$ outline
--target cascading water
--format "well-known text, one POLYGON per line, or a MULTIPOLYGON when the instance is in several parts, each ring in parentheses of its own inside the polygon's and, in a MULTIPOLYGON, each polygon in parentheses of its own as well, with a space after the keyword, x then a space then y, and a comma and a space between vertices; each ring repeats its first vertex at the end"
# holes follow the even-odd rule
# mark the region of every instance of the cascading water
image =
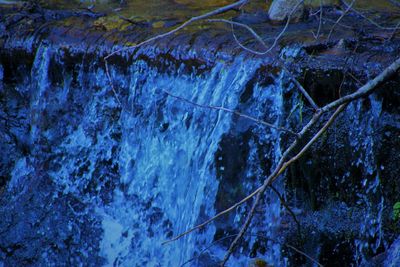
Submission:
MULTIPOLYGON (((215 214, 215 204, 220 182, 225 182, 217 178, 215 155, 223 136, 235 128, 238 134, 253 126, 254 136, 250 142, 243 186, 247 191, 255 186, 246 178, 255 177, 263 181, 262 161, 259 156, 260 147, 264 147, 264 158, 275 160, 280 154, 279 133, 237 117, 227 112, 198 107, 170 95, 175 95, 203 105, 219 106, 235 109, 240 105, 244 113, 279 124, 282 105, 281 86, 273 84, 266 87, 255 85, 251 97, 252 101, 240 104, 240 98, 246 85, 255 75, 260 63, 249 63, 239 56, 232 62, 219 62, 203 73, 188 73, 183 64, 165 73, 136 56, 127 71, 120 72, 120 67, 109 66, 112 79, 117 89, 115 93, 111 88, 102 64, 95 60, 90 63, 89 56, 78 57, 71 68, 67 60, 70 55, 61 47, 43 44, 37 50, 30 79, 16 89, 30 98, 28 119, 30 129, 26 139, 31 152, 20 157, 14 167, 8 191, 18 192, 34 179, 51 181, 50 204, 40 203, 40 198, 30 202, 32 206, 52 205, 59 202, 65 214, 54 218, 55 222, 63 221, 59 226, 60 236, 54 237, 54 247, 70 250, 75 245, 79 251, 68 256, 70 264, 82 264, 124 266, 178 266, 195 256, 213 241, 216 228, 212 224, 205 229, 188 235, 167 245, 160 244, 215 214)), ((275 196, 270 196, 269 211, 259 224, 271 230, 279 221, 280 207, 275 196)), ((47 247, 40 250, 39 264, 52 264, 57 261, 57 250, 47 247)), ((222 256, 223 250, 217 246, 209 250, 212 259, 206 260, 199 258, 191 263, 197 266, 207 266, 222 256)), ((274 253, 270 261, 279 262, 279 247, 272 246, 274 253)), ((231 264, 247 265, 245 258, 233 258, 231 264)), ((36 242, 34 246, 46 246, 46 241, 36 242)), ((151 49, 140 52, 146 54, 153 53, 151 49)), ((256 237, 250 237, 250 244, 254 243, 256 237)), ((47 217, 56 216, 51 211, 47 217)), ((265 235, 272 235, 273 229, 265 235)), ((51 225, 43 225, 46 230, 51 225)))
POLYGON ((353 164, 363 169, 363 178, 361 185, 363 189, 358 195, 359 199, 358 204, 363 206, 366 210, 366 215, 360 229, 360 236, 354 241, 357 249, 356 260, 361 263, 366 263, 366 257, 371 250, 374 254, 382 246, 386 246, 384 242, 382 224, 384 204, 384 200, 380 183, 380 168, 385 168, 377 163, 374 154, 375 145, 374 132, 379 126, 379 120, 382 110, 382 103, 383 102, 370 95, 369 100, 371 104, 371 109, 367 112, 361 112, 362 108, 362 102, 353 103, 350 107, 349 114, 351 114, 357 132, 350 132, 351 140, 351 144, 358 158, 353 164), (360 135, 360 131, 364 132, 360 135))
POLYGON ((196 249, 212 241, 213 231, 212 227, 202 234, 192 234, 168 245, 162 246, 160 242, 188 229, 197 223, 201 211, 206 216, 211 216, 218 184, 213 166, 214 154, 217 148, 221 135, 229 129, 231 115, 223 112, 216 112, 209 110, 202 110, 167 95, 162 91, 165 90, 198 103, 217 106, 222 105, 228 107, 235 106, 242 86, 251 75, 251 70, 235 65, 225 71, 222 64, 215 66, 207 78, 182 74, 175 76, 166 75, 148 67, 145 62, 139 61, 133 64, 129 75, 134 82, 130 85, 128 106, 132 108, 122 112, 121 119, 122 136, 119 163, 121 167, 121 188, 116 190, 114 201, 101 209, 105 237, 102 243, 102 251, 112 263, 116 261, 127 265, 142 264, 169 266, 178 265, 191 258, 196 249))

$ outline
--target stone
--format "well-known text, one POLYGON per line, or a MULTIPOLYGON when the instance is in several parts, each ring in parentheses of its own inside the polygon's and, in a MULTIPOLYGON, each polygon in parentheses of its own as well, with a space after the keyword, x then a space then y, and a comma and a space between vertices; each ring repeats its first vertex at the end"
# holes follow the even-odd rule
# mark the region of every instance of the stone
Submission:
POLYGON ((388 251, 386 260, 385 261, 384 266, 400 266, 400 236, 391 246, 388 251))
POLYGON ((269 9, 268 13, 270 20, 280 22, 286 20, 290 14, 292 20, 298 21, 299 20, 303 17, 304 11, 304 3, 299 3, 299 0, 274 0, 271 5, 269 9))

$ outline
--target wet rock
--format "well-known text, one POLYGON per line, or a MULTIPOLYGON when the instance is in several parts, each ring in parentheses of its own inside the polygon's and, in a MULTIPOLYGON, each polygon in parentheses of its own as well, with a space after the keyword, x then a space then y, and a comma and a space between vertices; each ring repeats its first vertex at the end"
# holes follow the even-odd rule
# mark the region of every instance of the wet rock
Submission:
POLYGON ((268 13, 270 20, 278 22, 280 22, 284 21, 290 16, 291 20, 296 21, 300 20, 303 16, 304 12, 304 5, 303 3, 297 4, 300 2, 297 0, 274 0, 272 4, 269 9, 268 13))
MULTIPOLYGON (((239 50, 226 28, 183 32, 159 42, 109 58, 109 64, 116 91, 111 90, 104 69, 104 58, 114 44, 130 44, 157 33, 158 27, 128 28, 113 31, 117 25, 108 25, 109 32, 102 32, 100 21, 66 12, 62 15, 33 9, 34 14, 8 17, 13 21, 19 21, 18 27, 11 23, 0 32, 0 69, 0 80, 6 90, 0 91, 0 150, 13 152, 1 154, 0 161, 0 219, 0 259, 10 265, 50 265, 63 259, 71 259, 70 265, 105 264, 128 262, 145 266, 155 259, 167 266, 177 257, 191 257, 212 242, 236 233, 249 209, 244 205, 215 223, 165 250, 158 241, 172 237, 188 225, 195 225, 243 198, 261 184, 292 137, 237 116, 193 106, 168 96, 161 91, 165 88, 203 105, 221 105, 278 125, 299 129, 313 114, 308 104, 269 57, 256 58, 239 50), (27 37, 29 32, 36 32, 34 38, 27 37), (52 23, 41 26, 44 19, 52 23)), ((278 188, 290 203, 304 227, 305 238, 298 238, 297 228, 272 191, 267 193, 253 223, 254 233, 284 241, 294 238, 299 246, 324 263, 353 264, 356 253, 371 257, 381 254, 385 244, 399 234, 391 226, 385 210, 398 199, 399 187, 399 111, 398 78, 394 78, 372 95, 351 105, 311 150, 288 171, 278 188)), ((360 83, 379 73, 397 55, 399 39, 382 42, 377 39, 356 38, 349 29, 332 35, 332 42, 291 46, 308 38, 306 34, 318 24, 313 21, 304 21, 287 30, 287 37, 278 46, 299 57, 291 68, 318 104, 323 105, 357 89, 360 83)), ((280 266, 282 242, 269 243, 247 235, 236 258, 273 256, 280 266)), ((262 27, 265 35, 277 33, 279 29, 266 24, 265 12, 255 16, 239 15, 236 20, 262 27)), ((198 258, 197 265, 218 262, 214 252, 226 251, 231 239, 224 239, 198 258)), ((308 262, 305 257, 287 252, 290 262, 297 266, 308 262)), ((362 22, 351 16, 346 23, 362 22)))
POLYGON ((397 238, 395 242, 391 245, 387 253, 386 259, 384 262, 384 266, 389 267, 391 267, 400 266, 400 238, 397 238))

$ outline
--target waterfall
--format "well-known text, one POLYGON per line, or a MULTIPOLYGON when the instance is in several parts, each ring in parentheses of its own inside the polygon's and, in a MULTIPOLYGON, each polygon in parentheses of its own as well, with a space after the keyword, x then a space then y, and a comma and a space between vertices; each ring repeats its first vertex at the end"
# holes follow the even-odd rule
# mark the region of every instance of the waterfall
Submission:
MULTIPOLYGON (((37 181, 37 197, 25 207, 20 207, 21 212, 38 207, 47 211, 44 216, 57 224, 60 234, 54 237, 50 247, 48 238, 31 241, 37 251, 34 258, 41 264, 53 264, 63 256, 54 247, 66 250, 68 261, 72 265, 141 266, 178 266, 195 257, 195 266, 207 266, 218 261, 225 249, 218 244, 204 252, 205 248, 213 243, 218 226, 211 224, 203 230, 192 233, 174 242, 165 245, 161 243, 205 220, 220 211, 216 202, 221 185, 226 177, 222 174, 227 166, 216 163, 218 151, 223 151, 222 140, 230 135, 238 137, 251 132, 243 170, 240 174, 241 195, 249 194, 262 181, 280 155, 279 132, 224 111, 199 107, 188 102, 237 110, 246 114, 278 124, 282 122, 280 115, 283 98, 280 77, 266 85, 257 82, 262 62, 237 57, 233 60, 221 60, 195 68, 187 64, 168 61, 154 64, 152 60, 157 53, 150 49, 140 50, 126 66, 111 63, 110 72, 115 89, 111 88, 102 60, 93 59, 92 55, 71 51, 61 46, 43 44, 37 49, 29 79, 19 82, 13 89, 29 101, 25 117, 30 126, 25 138, 30 152, 20 155, 13 168, 7 190, 19 194, 30 192, 33 181, 37 181), (46 183, 48 187, 41 189, 40 183, 46 183)), ((258 226, 268 228, 268 235, 273 236, 274 225, 279 224, 280 206, 276 196, 270 195, 264 205, 270 205, 258 226)), ((247 265, 248 256, 238 254, 230 261, 236 265, 247 265)), ((273 245, 271 261, 279 262, 279 246, 273 245)), ((239 221, 244 215, 244 210, 237 210, 235 226, 240 227, 239 221)), ((51 223, 41 218, 44 225, 35 227, 50 229, 51 223)), ((251 235, 245 239, 253 246, 257 238, 251 235)), ((232 153, 231 158, 241 157, 232 153)))
POLYGON ((136 60, 130 68, 129 80, 128 108, 122 112, 120 120, 122 134, 120 146, 119 162, 121 175, 120 179, 121 187, 115 190, 115 198, 110 204, 100 208, 103 220, 104 237, 102 243, 102 252, 110 261, 128 265, 176 266, 189 259, 198 248, 212 242, 213 227, 201 234, 192 234, 170 244, 162 246, 161 242, 188 229, 196 224, 201 212, 207 217, 214 214, 213 208, 218 182, 215 177, 214 154, 222 134, 229 130, 231 119, 231 114, 196 107, 167 95, 164 91, 171 92, 176 95, 204 105, 222 106, 230 108, 237 106, 238 96, 244 84, 252 75, 252 71, 238 61, 228 68, 222 64, 217 64, 207 76, 199 77, 178 72, 174 75, 161 74, 155 69, 149 68, 145 62, 136 60))

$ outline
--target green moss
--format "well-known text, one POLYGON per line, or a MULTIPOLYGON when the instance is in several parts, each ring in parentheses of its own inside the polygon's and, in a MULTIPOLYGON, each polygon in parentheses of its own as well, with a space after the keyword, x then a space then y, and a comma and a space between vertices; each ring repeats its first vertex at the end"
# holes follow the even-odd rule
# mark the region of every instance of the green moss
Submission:
POLYGON ((397 221, 400 219, 400 202, 396 202, 393 207, 393 218, 396 222, 397 221))
POLYGON ((260 258, 257 258, 253 260, 250 265, 252 267, 269 267, 270 265, 264 260, 260 258))

